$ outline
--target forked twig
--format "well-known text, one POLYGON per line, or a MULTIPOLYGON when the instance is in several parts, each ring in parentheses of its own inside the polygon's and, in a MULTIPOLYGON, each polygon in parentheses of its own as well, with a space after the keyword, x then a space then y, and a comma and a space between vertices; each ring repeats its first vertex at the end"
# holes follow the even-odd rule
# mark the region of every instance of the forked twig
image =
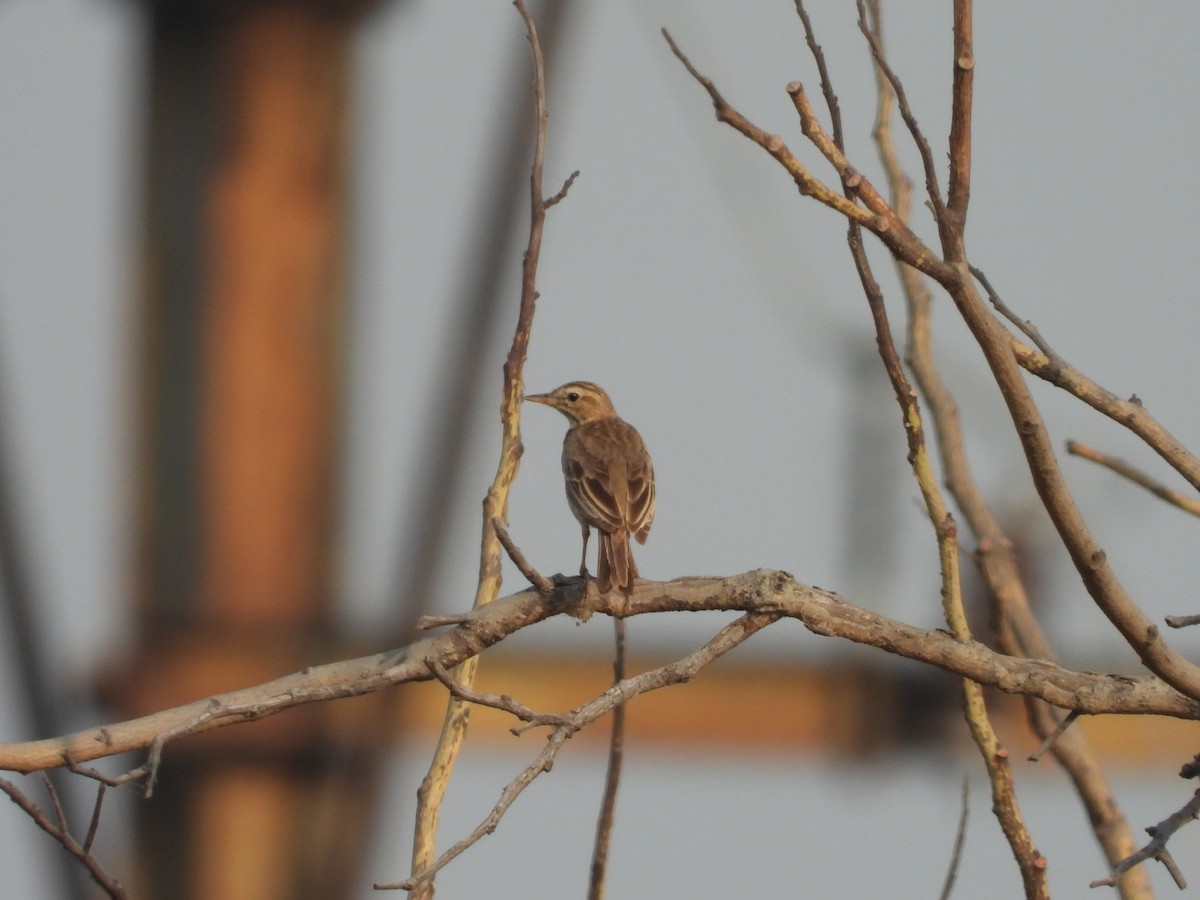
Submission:
POLYGON ((1155 825, 1146 828, 1146 832, 1151 836, 1151 840, 1138 851, 1117 863, 1109 877, 1091 882, 1089 887, 1114 886, 1121 874, 1149 859, 1154 859, 1163 864, 1180 890, 1186 889, 1187 882, 1165 845, 1179 829, 1188 823, 1200 817, 1200 789, 1185 806, 1155 825))
MULTIPOLYGON (((1009 537, 982 494, 968 462, 957 403, 937 368, 932 354, 931 293, 921 274, 898 259, 896 268, 908 302, 909 330, 906 358, 930 411, 945 481, 978 544, 977 566, 993 597, 998 638, 1005 654, 1052 660, 1053 655, 1040 626, 1033 615, 1009 537)), ((1066 735, 1056 744, 1056 757, 1072 778, 1108 859, 1118 859, 1133 847, 1132 832, 1081 731, 1066 735)), ((912 186, 900 163, 890 131, 892 80, 877 66, 878 112, 874 135, 892 192, 892 202, 901 217, 908 218, 912 186)), ((1031 725, 1039 733, 1049 736, 1058 724, 1048 707, 1027 697, 1026 705, 1031 725)), ((1122 879, 1121 890, 1125 898, 1145 896, 1149 881, 1138 871, 1122 879)), ((878 0, 869 0, 870 25, 880 52, 884 48, 878 0)), ((999 299, 982 272, 974 272, 994 300, 999 299)), ((1028 875, 1045 884, 1034 859, 1028 875)), ((1047 366, 1044 378, 1070 369, 1047 366)), ((971 43, 955 35, 956 50, 971 43)), ((955 86, 969 87, 970 82, 962 79, 955 86)), ((1014 349, 1025 346, 1013 338, 1014 349)), ((956 33, 960 14, 956 8, 956 33)), ((907 123, 912 131, 914 120, 907 123)))
MULTIPOLYGON (((793 155, 779 135, 770 133, 756 125, 725 100, 711 79, 701 74, 678 46, 665 27, 662 33, 672 52, 692 77, 709 94, 718 120, 729 125, 766 151, 788 172, 802 195, 811 197, 875 234, 897 257, 932 276, 950 281, 958 279, 957 269, 947 264, 919 239, 882 198, 866 178, 859 173, 856 183, 856 197, 864 202, 860 205, 818 179, 793 155)), ((844 166, 834 163, 839 172, 845 172, 844 166)))
POLYGON ((376 890, 414 890, 432 880, 439 871, 486 835, 492 833, 517 797, 541 774, 550 770, 565 741, 582 729, 642 693, 691 680, 707 665, 781 617, 777 612, 762 612, 743 615, 722 629, 704 645, 681 659, 669 664, 623 680, 568 714, 567 721, 552 732, 543 751, 504 788, 499 801, 473 831, 446 851, 428 867, 415 873, 409 879, 399 882, 374 884, 376 890))
POLYGON ((43 782, 46 787, 57 823, 43 810, 10 781, 0 778, 0 792, 4 793, 44 831, 85 867, 96 884, 113 900, 125 900, 127 894, 119 881, 107 872, 91 852, 104 795, 104 785, 100 786, 87 835, 83 844, 78 843, 71 834, 56 790, 45 776, 43 782))

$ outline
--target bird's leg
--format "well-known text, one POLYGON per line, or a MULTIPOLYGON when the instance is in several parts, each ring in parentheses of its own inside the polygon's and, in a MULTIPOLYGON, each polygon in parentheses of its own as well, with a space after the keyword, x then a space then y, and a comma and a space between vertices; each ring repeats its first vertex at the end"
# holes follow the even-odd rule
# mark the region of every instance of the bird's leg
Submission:
POLYGON ((586 583, 589 573, 586 565, 587 549, 590 536, 590 526, 586 524, 582 524, 582 529, 583 549, 581 559, 580 572, 580 576, 586 583))

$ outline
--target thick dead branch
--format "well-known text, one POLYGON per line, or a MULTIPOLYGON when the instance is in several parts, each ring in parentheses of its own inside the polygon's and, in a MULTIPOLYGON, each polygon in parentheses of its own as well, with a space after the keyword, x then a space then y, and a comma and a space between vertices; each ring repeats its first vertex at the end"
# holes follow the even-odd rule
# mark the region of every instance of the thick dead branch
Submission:
POLYGON ((634 616, 670 612, 718 610, 777 613, 800 621, 814 634, 847 639, 937 667, 1009 693, 1034 696, 1060 708, 1091 714, 1152 714, 1200 720, 1200 703, 1175 691, 1159 679, 1072 671, 1047 661, 1006 656, 974 641, 959 641, 943 631, 921 629, 859 607, 830 592, 800 584, 785 572, 761 569, 728 578, 684 578, 669 582, 639 581, 629 598, 595 595, 581 599, 577 584, 562 587, 548 600, 531 588, 498 600, 467 615, 464 623, 442 634, 426 637, 402 649, 310 668, 282 678, 138 718, 40 741, 0 744, 0 770, 30 772, 65 766, 68 758, 77 763, 149 748, 164 733, 180 737, 268 716, 303 704, 361 695, 394 685, 431 679, 430 659, 449 670, 521 629, 563 612, 582 617, 595 614, 634 616), (204 718, 201 714, 214 707, 225 713, 204 718))

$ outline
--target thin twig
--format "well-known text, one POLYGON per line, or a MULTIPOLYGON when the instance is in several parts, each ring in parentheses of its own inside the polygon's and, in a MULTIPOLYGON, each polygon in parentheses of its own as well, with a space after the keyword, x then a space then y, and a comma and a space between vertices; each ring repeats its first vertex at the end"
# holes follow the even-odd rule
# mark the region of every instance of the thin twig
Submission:
POLYGON ((48 773, 44 772, 39 773, 40 779, 51 803, 51 807, 54 813, 57 825, 61 832, 66 833, 68 829, 67 819, 56 789, 48 773))
POLYGON ((451 692, 456 697, 467 702, 500 710, 509 713, 522 721, 534 726, 559 726, 567 723, 568 717, 564 714, 547 714, 539 713, 520 703, 509 696, 481 692, 461 684, 437 659, 429 659, 428 663, 430 670, 451 692))
POLYGON ((144 777, 144 766, 126 772, 118 776, 109 776, 95 769, 78 764, 69 752, 64 751, 62 755, 64 766, 71 772, 96 781, 107 787, 119 787, 144 777))
POLYGON ((1178 628, 1189 627, 1193 625, 1200 624, 1200 615, 1179 615, 1181 616, 1168 615, 1163 619, 1171 628, 1178 628))
MULTIPOLYGON (((901 115, 919 152, 924 170, 926 189, 935 219, 939 224, 945 219, 945 207, 937 177, 932 151, 928 142, 920 128, 908 102, 902 82, 887 62, 877 26, 873 28, 868 21, 864 0, 857 0, 859 28, 868 42, 876 65, 887 81, 894 95, 901 115)), ((876 10, 876 23, 880 19, 876 10)))
POLYGON ((830 115, 831 131, 835 144, 844 151, 845 146, 840 107, 832 82, 822 48, 818 42, 809 16, 802 0, 795 0, 795 6, 805 32, 806 42, 817 66, 823 95, 830 115))
POLYGON ((492 525, 500 542, 517 568, 543 596, 549 596, 555 594, 555 586, 552 581, 539 573, 528 561, 511 537, 501 518, 497 516, 492 518, 492 525))
MULTIPOLYGON (((605 892, 608 856, 623 758, 626 709, 623 703, 613 711, 605 784, 600 811, 598 818, 589 879, 588 900, 602 900, 605 892)), ((613 666, 614 676, 614 685, 618 685, 625 679, 625 620, 621 616, 613 619, 615 649, 613 666)))
POLYGON ((968 269, 984 288, 989 300, 995 308, 999 312, 1032 341, 1037 348, 1054 364, 1062 364, 1062 359, 1050 346, 1033 323, 1016 315, 1004 302, 992 285, 984 272, 976 266, 972 265, 968 269))
POLYGON ((480 825, 465 838, 456 843, 428 866, 404 881, 373 884, 374 890, 398 890, 415 891, 423 885, 430 884, 438 872, 481 838, 493 832, 508 809, 521 793, 538 775, 550 770, 562 745, 575 731, 572 726, 558 726, 547 739, 546 746, 536 759, 505 787, 498 802, 480 825))
POLYGON ((94 802, 92 815, 86 835, 82 845, 83 852, 90 853, 98 832, 104 800, 108 789, 107 785, 100 783, 97 787, 96 798, 94 802))
POLYGON ((1031 762, 1037 762, 1055 743, 1077 719, 1080 714, 1078 710, 1071 710, 1045 738, 1039 746, 1027 759, 1031 762))
POLYGON ((1171 488, 1122 459, 1106 454, 1078 441, 1067 440, 1066 449, 1069 454, 1089 460, 1105 467, 1142 487, 1159 498, 1184 511, 1196 516, 1200 516, 1200 499, 1171 488))
POLYGON ((948 900, 952 895, 954 886, 962 859, 969 817, 969 778, 964 774, 961 787, 960 812, 951 858, 940 895, 940 900, 948 900))
POLYGON ((580 170, 575 170, 568 176, 560 190, 551 197, 544 200, 544 208, 548 209, 562 201, 566 196, 570 188, 573 184, 580 174, 580 170))

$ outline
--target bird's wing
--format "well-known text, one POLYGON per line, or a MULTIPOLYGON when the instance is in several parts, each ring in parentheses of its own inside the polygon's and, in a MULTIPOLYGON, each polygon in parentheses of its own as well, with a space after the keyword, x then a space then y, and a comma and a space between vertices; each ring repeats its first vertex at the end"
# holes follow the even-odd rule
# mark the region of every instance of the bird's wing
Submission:
POLYGON ((607 432, 586 424, 570 430, 564 443, 563 466, 568 499, 577 518, 604 531, 611 532, 624 525, 625 492, 623 483, 614 485, 610 472, 611 452, 611 440, 607 432))
POLYGON ((652 463, 643 445, 641 454, 628 466, 628 506, 626 512, 626 522, 630 532, 634 534, 640 543, 644 543, 652 526, 655 510, 655 481, 652 463))

